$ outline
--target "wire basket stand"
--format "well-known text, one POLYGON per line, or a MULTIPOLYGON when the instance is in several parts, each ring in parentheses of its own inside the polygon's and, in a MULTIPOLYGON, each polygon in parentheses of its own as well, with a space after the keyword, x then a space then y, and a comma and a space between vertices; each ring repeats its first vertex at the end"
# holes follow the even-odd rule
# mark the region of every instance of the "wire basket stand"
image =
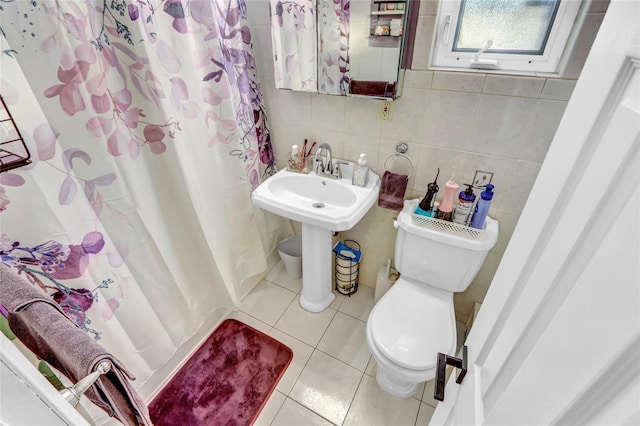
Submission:
POLYGON ((345 240, 344 243, 339 242, 334 248, 335 258, 335 289, 341 294, 350 296, 357 291, 359 282, 359 269, 361 257, 360 244, 353 240, 345 240))
POLYGON ((31 163, 29 151, 2 96, 0 96, 0 173, 30 164, 31 163))

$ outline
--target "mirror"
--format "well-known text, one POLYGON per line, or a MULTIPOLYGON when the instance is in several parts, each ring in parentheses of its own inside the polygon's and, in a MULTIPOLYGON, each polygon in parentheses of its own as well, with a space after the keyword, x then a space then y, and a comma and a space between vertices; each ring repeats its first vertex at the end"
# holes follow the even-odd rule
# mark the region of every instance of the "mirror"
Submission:
POLYGON ((409 0, 270 0, 271 28, 276 88, 346 96, 362 96, 380 99, 394 99, 400 96, 399 83, 401 72, 400 65, 409 5, 409 0))

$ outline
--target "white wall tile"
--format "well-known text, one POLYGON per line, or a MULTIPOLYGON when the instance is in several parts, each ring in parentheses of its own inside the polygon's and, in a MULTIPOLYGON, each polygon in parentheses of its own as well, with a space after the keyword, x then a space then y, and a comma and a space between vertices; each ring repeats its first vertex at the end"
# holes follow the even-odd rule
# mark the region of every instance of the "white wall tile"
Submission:
POLYGON ((428 183, 433 182, 439 169, 438 185, 444 192, 444 185, 456 170, 459 177, 463 169, 466 156, 464 152, 440 147, 430 146, 417 146, 410 148, 418 152, 412 152, 411 156, 416 164, 415 178, 413 182, 413 188, 419 194, 421 199, 426 193, 428 183))
POLYGON ((521 212, 523 208, 540 169, 540 164, 522 161, 518 161, 514 169, 508 186, 501 201, 498 205, 498 209, 514 212, 521 212))
POLYGON ((432 81, 434 72, 430 71, 407 70, 405 71, 404 88, 418 88, 427 89, 431 88, 432 81))
POLYGON ((544 159, 566 108, 567 102, 562 101, 542 100, 537 100, 535 108, 532 111, 532 119, 527 128, 523 130, 523 142, 521 151, 518 156, 519 159, 541 163, 544 159))
POLYGON ((569 100, 574 89, 577 81, 575 80, 556 79, 548 78, 546 81, 540 97, 545 99, 558 100, 562 100, 567 101, 569 100))
POLYGON ((280 89, 276 89, 275 86, 265 85, 263 91, 269 121, 274 120, 283 123, 306 126, 311 126, 311 93, 280 89))
POLYGON ((465 149, 469 148, 472 132, 474 127, 481 95, 471 93, 440 91, 432 90, 425 117, 422 121, 422 125, 419 138, 427 144, 456 149, 465 149))
POLYGON ((381 121, 378 117, 381 101, 373 99, 354 98, 350 97, 345 100, 344 107, 344 113, 345 131, 349 133, 368 135, 378 137, 380 136, 381 121))
POLYGON ((476 152, 516 158, 525 143, 523 129, 527 128, 532 120, 531 112, 537 106, 537 100, 529 98, 523 98, 507 96, 483 95, 481 99, 471 145, 469 149, 476 152))
MULTIPOLYGON (((510 185, 512 175, 518 162, 517 160, 507 158, 467 152, 461 170, 457 170, 455 180, 459 183, 470 183, 469 181, 473 179, 476 170, 494 173, 491 183, 495 186, 494 195, 491 205, 492 210, 498 208, 506 190, 510 185)), ((476 196, 480 195, 478 190, 476 190, 476 196)), ((494 211, 490 210, 490 216, 494 211)))
POLYGON ((336 96, 328 95, 312 94, 311 99, 312 126, 318 128, 339 131, 343 131, 345 122, 345 97, 341 96, 336 96))
POLYGON ((486 74, 480 73, 447 72, 439 72, 434 72, 432 87, 433 89, 464 92, 481 93, 484 85, 486 74))
POLYGON ((271 133, 271 139, 275 155, 278 168, 281 168, 285 166, 291 149, 291 145, 296 144, 301 145, 305 138, 309 137, 310 127, 283 123, 273 120, 269 120, 269 124, 271 133))
POLYGON ((390 138, 402 140, 413 141, 420 133, 421 122, 422 114, 428 104, 429 96, 429 91, 421 89, 406 90, 401 97, 393 102, 393 116, 391 121, 382 121, 380 136, 386 138, 390 138))
POLYGON ((269 81, 273 88, 276 84, 272 81, 274 72, 273 66, 272 47, 272 42, 270 28, 267 26, 250 27, 252 38, 253 50, 258 68, 260 72, 259 75, 261 82, 265 82, 269 81))
POLYGON ((487 94, 492 94, 512 96, 529 97, 536 98, 540 96, 545 80, 544 78, 515 76, 497 75, 487 75, 483 92, 487 94))

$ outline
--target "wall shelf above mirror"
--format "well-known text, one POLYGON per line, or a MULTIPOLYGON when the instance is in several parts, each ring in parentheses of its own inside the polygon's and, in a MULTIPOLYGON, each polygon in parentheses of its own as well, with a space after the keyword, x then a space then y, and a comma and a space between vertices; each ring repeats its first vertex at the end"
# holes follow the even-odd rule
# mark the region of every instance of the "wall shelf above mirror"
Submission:
POLYGON ((353 96, 392 100, 400 96, 403 71, 401 65, 408 17, 412 6, 418 7, 420 2, 405 0, 269 0, 274 66, 274 76, 276 88, 343 96, 353 96))

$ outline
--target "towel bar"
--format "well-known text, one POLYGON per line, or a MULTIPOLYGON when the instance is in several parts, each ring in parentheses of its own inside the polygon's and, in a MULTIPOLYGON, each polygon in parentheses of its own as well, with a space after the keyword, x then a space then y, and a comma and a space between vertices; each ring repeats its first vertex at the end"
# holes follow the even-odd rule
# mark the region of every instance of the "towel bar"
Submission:
POLYGON ((92 386, 99 376, 107 373, 111 368, 111 363, 104 361, 97 366, 96 370, 79 381, 73 386, 60 391, 60 393, 74 408, 78 403, 82 395, 92 386))

